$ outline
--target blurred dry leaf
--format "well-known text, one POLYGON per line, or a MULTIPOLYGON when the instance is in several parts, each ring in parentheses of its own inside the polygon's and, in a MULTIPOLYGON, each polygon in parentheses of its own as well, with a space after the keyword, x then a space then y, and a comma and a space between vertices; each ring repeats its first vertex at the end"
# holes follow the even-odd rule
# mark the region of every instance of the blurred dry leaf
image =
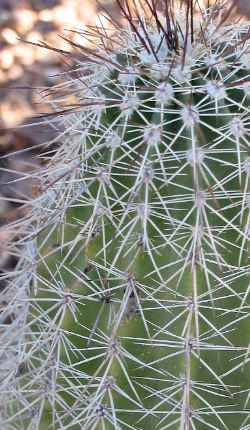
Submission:
POLYGON ((234 0, 234 4, 239 14, 244 16, 250 19, 250 0, 234 0))

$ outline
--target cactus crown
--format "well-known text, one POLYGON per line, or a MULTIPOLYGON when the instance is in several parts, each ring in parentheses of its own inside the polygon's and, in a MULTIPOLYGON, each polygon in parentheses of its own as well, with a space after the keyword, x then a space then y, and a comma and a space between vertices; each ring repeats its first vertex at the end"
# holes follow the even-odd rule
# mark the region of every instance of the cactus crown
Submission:
POLYGON ((37 175, 42 189, 32 202, 32 209, 19 223, 28 232, 19 244, 25 251, 15 275, 10 277, 8 291, 13 293, 8 306, 19 303, 15 331, 11 325, 4 333, 9 336, 7 354, 12 364, 2 391, 4 406, 0 416, 3 429, 42 429, 46 419, 49 429, 95 430, 114 429, 203 429, 247 429, 249 382, 247 375, 248 349, 247 323, 249 316, 248 256, 249 224, 250 127, 249 114, 250 80, 249 23, 225 24, 217 8, 195 12, 196 3, 191 1, 175 12, 167 1, 162 12, 158 12, 154 0, 130 3, 117 1, 126 24, 122 27, 113 19, 114 31, 110 32, 103 24, 82 33, 94 46, 87 47, 71 42, 77 67, 63 76, 63 83, 54 88, 54 118, 48 117, 52 125, 63 127, 55 150, 50 142, 45 155, 47 162, 37 175), (65 108, 67 98, 72 105, 65 108))

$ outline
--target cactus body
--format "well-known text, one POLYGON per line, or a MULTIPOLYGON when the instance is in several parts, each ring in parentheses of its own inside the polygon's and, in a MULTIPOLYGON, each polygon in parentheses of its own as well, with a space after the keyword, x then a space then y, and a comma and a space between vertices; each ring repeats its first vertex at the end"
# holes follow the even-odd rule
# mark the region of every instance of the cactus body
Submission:
POLYGON ((131 9, 120 6, 128 24, 110 35, 102 28, 91 31, 96 45, 94 50, 74 45, 79 54, 75 77, 69 73, 64 84, 56 88, 58 120, 66 130, 60 137, 60 144, 40 174, 43 191, 33 201, 26 243, 36 241, 37 256, 24 267, 34 276, 30 295, 27 321, 23 326, 25 340, 18 353, 22 371, 9 374, 11 384, 2 415, 2 428, 95 430, 114 429, 174 429, 178 430, 209 429, 248 429, 249 361, 248 347, 249 337, 249 264, 248 255, 249 227, 250 123, 249 119, 250 79, 249 24, 219 25, 213 10, 205 12, 201 22, 195 25, 189 7, 175 19, 168 11, 164 16, 155 11, 153 2, 148 2, 144 11, 136 7, 133 19, 131 9), (60 113, 59 109, 70 95, 73 107, 60 113))

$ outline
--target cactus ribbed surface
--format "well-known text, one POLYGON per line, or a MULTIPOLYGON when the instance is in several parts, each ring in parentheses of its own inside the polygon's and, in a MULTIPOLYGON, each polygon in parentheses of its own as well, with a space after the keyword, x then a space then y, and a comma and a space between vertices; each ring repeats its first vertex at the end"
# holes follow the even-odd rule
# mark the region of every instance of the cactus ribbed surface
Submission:
MULTIPOLYGON (((118 3, 126 23, 111 34, 102 26, 82 33, 94 43, 90 49, 74 43, 76 67, 63 76, 63 83, 54 88, 53 102, 56 121, 64 130, 43 168, 36 175, 42 189, 32 202, 32 208, 21 222, 28 233, 22 241, 23 257, 17 279, 24 273, 33 278, 32 285, 21 284, 25 291, 19 301, 25 303, 27 316, 19 327, 21 343, 17 349, 19 368, 8 372, 8 384, 2 385, 1 429, 144 430, 201 430, 210 429, 249 430, 249 329, 250 127, 249 107, 250 93, 250 62, 249 23, 226 24, 212 8, 195 17, 191 2, 174 13, 166 1, 165 12, 156 12, 154 1, 147 0, 145 6, 118 3)), ((7 332, 10 339, 17 333, 10 325, 7 332)), ((12 273, 11 284, 16 283, 12 273)))

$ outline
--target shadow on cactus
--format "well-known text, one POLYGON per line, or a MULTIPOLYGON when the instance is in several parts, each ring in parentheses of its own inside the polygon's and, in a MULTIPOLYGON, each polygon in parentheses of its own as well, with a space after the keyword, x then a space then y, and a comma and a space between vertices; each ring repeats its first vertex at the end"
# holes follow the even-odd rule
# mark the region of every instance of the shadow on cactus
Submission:
POLYGON ((49 123, 62 129, 55 149, 49 141, 43 157, 48 161, 33 177, 40 178, 41 192, 33 199, 31 211, 19 223, 27 231, 21 242, 23 256, 14 277, 10 277, 8 291, 19 285, 22 316, 27 314, 15 328, 2 326, 1 332, 8 336, 6 350, 15 348, 14 364, 4 372, 5 380, 2 384, 1 428, 5 430, 19 429, 126 430, 162 430, 249 429, 249 325, 250 131, 249 105, 250 95, 250 59, 249 22, 224 23, 218 7, 196 11, 193 2, 174 10, 167 1, 159 13, 153 0, 129 3, 116 0, 123 18, 123 27, 113 19, 113 32, 101 22, 99 27, 79 32, 83 37, 83 45, 71 42, 76 67, 62 76, 62 83, 52 89, 53 114, 44 117, 49 123), (90 45, 85 47, 84 37, 90 45))

